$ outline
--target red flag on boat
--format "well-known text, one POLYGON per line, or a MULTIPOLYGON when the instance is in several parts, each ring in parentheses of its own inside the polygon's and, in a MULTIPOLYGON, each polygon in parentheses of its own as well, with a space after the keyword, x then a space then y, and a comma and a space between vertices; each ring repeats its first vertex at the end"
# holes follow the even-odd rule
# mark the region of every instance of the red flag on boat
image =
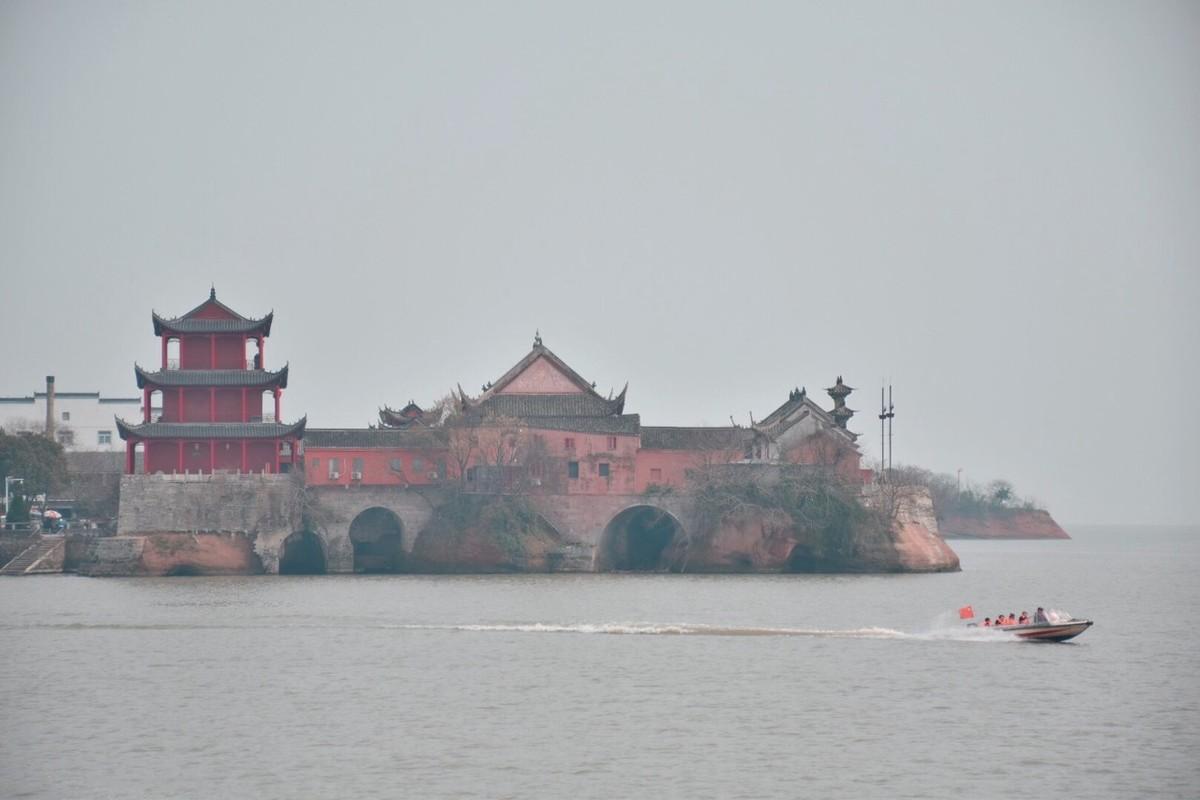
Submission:
POLYGON ((971 605, 966 605, 968 606, 961 607, 958 612, 961 619, 969 619, 974 617, 973 609, 971 605))

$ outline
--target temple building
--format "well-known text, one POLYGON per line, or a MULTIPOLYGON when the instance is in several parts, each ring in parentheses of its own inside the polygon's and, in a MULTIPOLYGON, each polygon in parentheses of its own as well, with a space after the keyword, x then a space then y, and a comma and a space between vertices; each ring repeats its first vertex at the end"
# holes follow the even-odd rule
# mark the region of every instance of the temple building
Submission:
POLYGON ((545 345, 539 334, 529 352, 495 381, 484 384, 474 397, 459 388, 438 408, 425 410, 411 401, 398 411, 386 406, 379 411, 378 426, 364 429, 310 429, 305 437, 306 483, 317 485, 421 485, 461 478, 468 491, 489 492, 527 491, 544 494, 639 494, 655 488, 683 487, 690 470, 712 463, 783 463, 824 466, 850 481, 868 481, 869 473, 860 468, 861 455, 846 424, 853 412, 845 406, 845 398, 852 390, 839 379, 829 392, 835 408, 825 411, 801 389, 789 390, 788 400, 760 421, 745 426, 699 427, 642 426, 639 414, 625 412, 628 384, 618 393, 604 395, 545 345))
POLYGON ((134 473, 137 448, 143 448, 143 470, 147 473, 212 473, 216 472, 275 473, 289 471, 305 427, 305 419, 285 424, 281 416, 281 399, 288 380, 288 366, 276 371, 265 370, 264 343, 270 333, 273 313, 257 319, 245 317, 219 301, 213 288, 208 299, 183 315, 171 319, 152 313, 155 335, 161 338, 161 365, 153 371, 134 365, 136 381, 143 394, 143 417, 139 425, 117 418, 118 435, 126 442, 126 473, 134 473))

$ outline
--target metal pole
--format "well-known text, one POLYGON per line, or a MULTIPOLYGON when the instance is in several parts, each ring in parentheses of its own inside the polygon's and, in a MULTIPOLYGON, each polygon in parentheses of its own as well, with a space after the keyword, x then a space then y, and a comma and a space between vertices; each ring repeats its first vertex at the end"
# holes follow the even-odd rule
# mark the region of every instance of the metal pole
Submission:
POLYGON ((893 430, 894 406, 892 402, 892 387, 889 383, 888 390, 888 468, 890 478, 893 465, 893 430))
POLYGON ((884 388, 881 382, 881 412, 879 416, 881 424, 881 453, 880 472, 881 478, 885 476, 885 470, 887 465, 886 456, 886 448, 885 423, 886 409, 884 399, 884 388))

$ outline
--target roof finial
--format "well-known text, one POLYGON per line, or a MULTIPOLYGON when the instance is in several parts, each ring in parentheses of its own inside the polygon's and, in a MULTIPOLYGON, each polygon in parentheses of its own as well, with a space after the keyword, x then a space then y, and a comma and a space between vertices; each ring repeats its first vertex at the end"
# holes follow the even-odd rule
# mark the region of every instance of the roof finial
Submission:
POLYGON ((216 300, 215 287, 215 283, 211 284, 210 293, 210 300, 216 300))
POLYGON ((540 329, 535 329, 534 347, 542 347, 542 339, 540 335, 540 329))

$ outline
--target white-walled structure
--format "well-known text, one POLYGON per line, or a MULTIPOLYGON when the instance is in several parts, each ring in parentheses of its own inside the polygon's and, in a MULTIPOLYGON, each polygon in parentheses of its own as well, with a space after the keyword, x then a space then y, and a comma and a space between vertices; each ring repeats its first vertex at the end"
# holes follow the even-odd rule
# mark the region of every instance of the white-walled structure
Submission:
POLYGON ((142 397, 102 397, 99 392, 69 392, 55 391, 52 377, 47 378, 47 391, 36 392, 30 396, 0 397, 0 427, 10 433, 25 430, 44 431, 47 424, 48 397, 52 398, 54 436, 68 452, 95 451, 122 452, 125 446, 117 434, 114 415, 138 420, 142 415, 142 397))

